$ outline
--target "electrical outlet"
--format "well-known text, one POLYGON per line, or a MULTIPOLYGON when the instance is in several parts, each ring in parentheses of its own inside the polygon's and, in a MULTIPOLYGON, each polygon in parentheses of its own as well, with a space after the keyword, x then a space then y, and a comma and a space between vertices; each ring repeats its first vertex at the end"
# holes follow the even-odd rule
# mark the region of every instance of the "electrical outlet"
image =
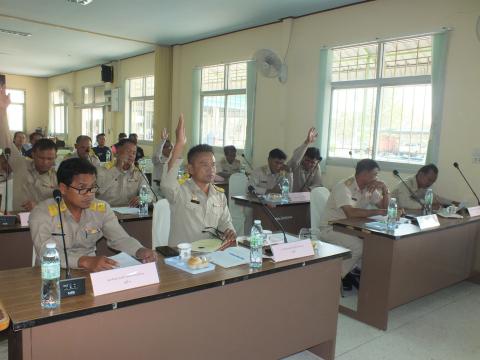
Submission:
POLYGON ((472 163, 475 164, 480 164, 480 148, 476 148, 472 150, 472 163))

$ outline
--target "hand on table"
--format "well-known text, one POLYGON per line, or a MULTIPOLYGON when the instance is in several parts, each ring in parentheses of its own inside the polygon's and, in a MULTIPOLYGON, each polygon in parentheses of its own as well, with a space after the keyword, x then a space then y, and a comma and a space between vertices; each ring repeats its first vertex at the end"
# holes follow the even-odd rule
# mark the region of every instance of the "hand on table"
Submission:
POLYGON ((95 272, 100 271, 113 269, 118 266, 117 262, 105 256, 82 256, 78 261, 78 266, 91 272, 95 272))

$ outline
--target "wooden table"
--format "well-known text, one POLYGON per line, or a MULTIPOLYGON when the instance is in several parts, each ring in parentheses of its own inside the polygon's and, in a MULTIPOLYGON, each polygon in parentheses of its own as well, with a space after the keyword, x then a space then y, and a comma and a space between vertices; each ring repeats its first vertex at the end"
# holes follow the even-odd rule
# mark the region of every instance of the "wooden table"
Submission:
MULTIPOLYGON (((310 228, 310 201, 290 201, 286 204, 266 202, 266 203, 276 218, 284 227, 286 232, 298 235, 301 228, 310 228)), ((235 203, 241 206, 251 207, 253 211, 253 219, 261 219, 263 229, 275 230, 279 229, 265 212, 259 200, 249 195, 247 196, 231 196, 235 203)))
MULTIPOLYGON (((33 245, 29 227, 22 227, 19 223, 12 226, 0 226, 0 270, 12 269, 31 266, 32 262, 32 253, 33 245)), ((120 223, 129 234, 141 242, 144 247, 152 248, 152 217, 150 212, 149 217, 140 217, 136 215, 126 215, 116 213, 120 223)), ((109 256, 114 254, 115 252, 108 248, 106 240, 103 237, 97 244, 97 254, 109 256)))
POLYGON ((359 219, 341 220, 334 222, 333 230, 363 238, 363 250, 362 271, 356 311, 340 305, 340 312, 351 317, 383 330, 387 330, 389 310, 451 285, 469 278, 472 270, 475 253, 475 248, 480 230, 480 218, 446 219, 439 217, 440 226, 429 230, 422 231, 415 225, 400 226, 393 234, 366 228, 365 223, 372 220, 359 219))
MULTIPOLYGON (((266 260, 261 270, 251 270, 247 265, 226 269, 218 267, 212 272, 192 275, 165 265, 160 260, 157 266, 161 280, 158 284, 96 297, 92 295, 91 282, 87 277, 87 295, 64 299, 58 309, 50 311, 41 309, 39 301, 40 271, 38 267, 0 271, 0 299, 11 320, 9 338, 9 360, 56 359, 189 359, 277 359, 307 349, 326 359, 334 359, 339 296, 340 275, 342 258, 351 256, 347 249, 325 244, 317 255, 275 264, 266 260)), ((89 275, 76 270, 73 275, 89 275)))

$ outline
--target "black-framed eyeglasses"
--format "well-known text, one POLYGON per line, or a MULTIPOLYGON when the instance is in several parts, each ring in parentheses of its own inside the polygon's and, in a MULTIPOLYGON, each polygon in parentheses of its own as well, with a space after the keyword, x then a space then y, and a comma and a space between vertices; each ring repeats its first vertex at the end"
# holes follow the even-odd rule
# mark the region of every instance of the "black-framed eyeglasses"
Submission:
POLYGON ((202 233, 207 233, 218 239, 222 240, 223 242, 224 238, 224 232, 219 230, 218 228, 212 227, 205 227, 203 231, 202 229, 202 233))
POLYGON ((99 189, 98 185, 94 185, 93 187, 89 188, 80 188, 80 189, 69 185, 68 187, 73 189, 77 191, 79 195, 86 195, 87 193, 91 193, 95 194, 98 190, 99 189))

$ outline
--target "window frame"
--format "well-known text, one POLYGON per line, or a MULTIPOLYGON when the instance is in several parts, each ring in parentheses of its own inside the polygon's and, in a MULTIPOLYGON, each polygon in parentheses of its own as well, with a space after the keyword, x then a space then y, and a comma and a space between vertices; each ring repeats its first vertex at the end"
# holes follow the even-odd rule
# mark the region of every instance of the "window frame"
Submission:
MULTIPOLYGON (((93 119, 93 110, 98 108, 102 108, 102 129, 101 133, 105 131, 105 108, 108 103, 104 94, 104 102, 95 102, 95 88, 102 88, 105 93, 105 84, 97 84, 95 85, 90 85, 82 86, 82 102, 80 118, 81 118, 81 125, 83 130, 83 109, 88 109, 90 113, 90 118, 93 119), (85 89, 91 88, 93 92, 93 96, 92 103, 85 104, 85 89)), ((90 130, 92 138, 92 143, 94 140, 94 135, 90 124, 90 130)), ((91 120, 91 125, 93 121, 91 120)))
POLYGON ((68 133, 68 108, 67 104, 65 100, 66 95, 65 90, 59 89, 51 92, 50 97, 51 95, 51 112, 52 110, 51 121, 52 121, 50 129, 53 136, 58 136, 65 137, 68 133), (57 132, 55 127, 56 121, 55 117, 56 115, 56 109, 63 106, 63 127, 64 131, 63 133, 57 132), (61 92, 63 96, 63 102, 60 104, 55 104, 54 97, 54 92, 61 92))
MULTIPOLYGON (((132 102, 135 101, 143 101, 143 112, 145 115, 145 105, 146 101, 153 101, 153 112, 155 112, 155 90, 153 95, 145 96, 136 96, 132 97, 130 94, 130 80, 143 79, 143 94, 146 94, 146 77, 152 77, 155 84, 155 74, 146 74, 148 75, 138 76, 126 79, 126 92, 127 96, 126 107, 127 107, 126 112, 127 116, 126 123, 126 129, 130 134, 132 131, 132 113, 133 109, 132 102)), ((150 140, 140 139, 139 137, 138 142, 139 144, 148 145, 152 145, 155 139, 154 136, 154 125, 152 121, 152 139, 150 140)), ((143 124, 144 132, 145 134, 145 121, 143 124)))
POLYGON ((6 90, 7 94, 9 90, 20 91, 22 91, 24 95, 24 102, 22 103, 18 103, 12 102, 9 104, 14 105, 21 105, 23 106, 23 110, 22 129, 20 130, 14 130, 10 129, 10 133, 11 133, 13 137, 13 134, 18 131, 27 132, 26 127, 26 113, 27 109, 26 105, 27 101, 27 93, 26 89, 16 88, 12 88, 8 87, 6 90))
MULTIPOLYGON (((212 146, 215 152, 223 152, 223 147, 230 144, 225 144, 225 134, 227 122, 227 115, 228 110, 227 106, 228 102, 228 96, 239 95, 244 95, 246 102, 246 113, 248 110, 248 101, 247 97, 248 79, 248 60, 240 61, 210 65, 201 67, 200 75, 203 69, 221 65, 225 66, 224 73, 224 90, 212 90, 202 91, 202 76, 200 76, 200 89, 199 93, 200 99, 199 130, 199 136, 198 143, 201 143, 203 135, 203 121, 204 97, 213 96, 224 96, 224 118, 225 120, 223 126, 223 139, 224 145, 222 146, 212 146), (245 63, 246 71, 246 82, 244 88, 228 89, 228 84, 230 65, 238 64, 241 63, 245 63)), ((246 132, 248 137, 248 114, 246 114, 246 132)), ((236 148, 244 151, 247 146, 247 138, 242 148, 236 148)))
MULTIPOLYGON (((328 128, 326 150, 327 165, 351 167, 355 167, 356 163, 359 159, 352 156, 348 157, 337 157, 329 156, 330 142, 331 144, 330 130, 332 126, 332 113, 333 91, 339 89, 376 88, 375 104, 374 127, 371 153, 369 157, 376 161, 382 170, 390 171, 396 169, 402 172, 414 173, 425 164, 419 164, 380 160, 374 159, 376 152, 380 121, 379 113, 381 104, 382 88, 389 86, 420 85, 424 85, 428 84, 432 86, 432 105, 433 103, 432 68, 429 75, 386 77, 382 77, 382 73, 384 61, 384 44, 392 41, 412 39, 421 37, 430 36, 432 45, 432 64, 433 62, 433 34, 419 34, 419 35, 381 40, 377 41, 342 46, 331 48, 330 50, 373 44, 378 44, 378 52, 376 64, 376 74, 374 79, 360 80, 331 81, 332 70, 331 61, 328 70, 328 100, 328 128)), ((428 145, 427 146, 426 160, 425 165, 428 161, 428 145)), ((431 109, 432 119, 433 124, 433 109, 431 109)), ((430 137, 432 131, 430 128, 430 137)))

